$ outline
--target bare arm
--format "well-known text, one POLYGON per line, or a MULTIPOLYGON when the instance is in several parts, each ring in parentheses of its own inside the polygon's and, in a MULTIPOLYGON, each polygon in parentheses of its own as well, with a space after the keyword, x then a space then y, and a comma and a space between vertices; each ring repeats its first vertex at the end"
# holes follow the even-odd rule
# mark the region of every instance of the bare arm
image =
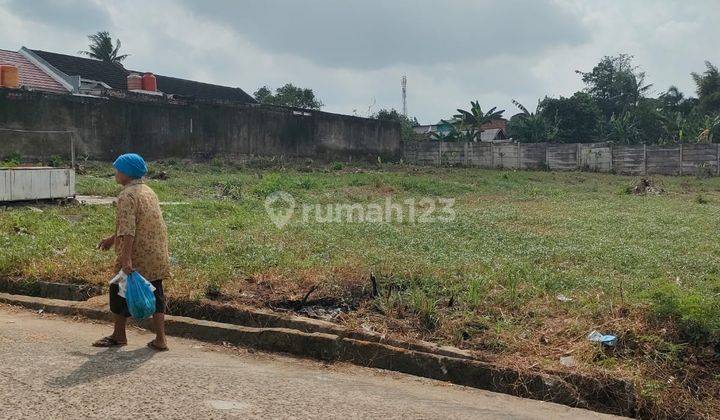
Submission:
POLYGON ((101 240, 99 244, 98 243, 97 248, 105 251, 110 249, 115 243, 116 236, 114 234, 110 236, 101 240))
POLYGON ((120 253, 120 262, 122 270, 125 274, 129 274, 133 271, 132 266, 132 252, 134 241, 134 236, 130 235, 124 235, 119 237, 121 246, 120 253))

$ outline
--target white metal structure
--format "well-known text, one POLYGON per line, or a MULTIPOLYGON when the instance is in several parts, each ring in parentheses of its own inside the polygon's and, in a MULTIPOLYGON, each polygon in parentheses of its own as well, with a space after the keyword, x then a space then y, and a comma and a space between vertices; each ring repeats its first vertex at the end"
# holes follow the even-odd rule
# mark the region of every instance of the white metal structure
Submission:
POLYGON ((20 168, 0 169, 0 201, 17 201, 51 199, 61 199, 75 196, 75 171, 70 168, 32 167, 18 167, 20 168))
POLYGON ((0 202, 11 201, 39 200, 52 199, 63 199, 75 196, 75 165, 74 132, 66 130, 50 130, 40 131, 0 128, 0 131, 21 134, 68 134, 71 160, 71 166, 67 168, 62 168, 39 166, 24 166, 5 168, 0 168, 0 202))

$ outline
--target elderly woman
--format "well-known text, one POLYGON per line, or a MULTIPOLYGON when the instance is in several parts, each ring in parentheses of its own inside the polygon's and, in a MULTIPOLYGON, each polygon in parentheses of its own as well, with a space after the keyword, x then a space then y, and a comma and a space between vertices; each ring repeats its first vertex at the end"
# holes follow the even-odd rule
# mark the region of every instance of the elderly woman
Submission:
MULTIPOLYGON (((136 271, 151 282, 155 288, 156 310, 153 316, 153 322, 156 338, 147 344, 150 348, 160 351, 168 350, 164 330, 165 301, 162 282, 169 277, 169 261, 167 231, 156 194, 144 183, 143 178, 147 172, 147 167, 142 157, 133 153, 120 155, 114 163, 115 179, 123 188, 118 197, 115 234, 104 239, 98 245, 98 249, 107 250, 114 246, 117 254, 115 271, 121 270, 126 274, 136 271)), ((120 296, 118 284, 110 284, 110 309, 114 316, 114 330, 112 334, 97 341, 92 345, 98 347, 110 347, 127 345, 126 326, 129 313, 126 300, 120 296)))

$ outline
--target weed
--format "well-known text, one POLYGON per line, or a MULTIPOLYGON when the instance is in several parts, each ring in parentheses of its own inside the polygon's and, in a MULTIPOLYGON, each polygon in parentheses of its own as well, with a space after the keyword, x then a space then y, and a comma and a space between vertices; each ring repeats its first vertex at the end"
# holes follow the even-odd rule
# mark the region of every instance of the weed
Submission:
POLYGON ((694 200, 697 204, 706 204, 709 202, 707 198, 702 194, 698 193, 695 197, 694 200))
POLYGON ((241 200, 243 197, 243 193, 242 186, 239 182, 235 181, 230 181, 228 180, 217 184, 218 191, 218 195, 223 198, 228 198, 234 200, 241 200))
POLYGON ((222 293, 221 291, 221 287, 218 283, 214 282, 213 282, 206 284, 205 292, 205 296, 210 299, 216 299, 220 298, 222 293))
POLYGON ((665 389, 667 389, 667 385, 665 382, 657 380, 649 380, 642 384, 640 391, 641 396, 650 400, 655 400, 659 398, 662 394, 665 389))
POLYGON ((656 285, 650 295, 653 306, 653 310, 656 316, 672 320, 677 323, 679 331, 684 338, 692 342, 704 342, 711 341, 720 331, 720 303, 714 293, 702 294, 695 291, 684 290, 677 285, 669 282, 668 283, 656 285))
POLYGON ((49 166, 54 167, 61 167, 65 165, 65 161, 64 160, 61 156, 57 155, 52 155, 49 159, 49 163, 48 161, 49 166))
POLYGON ((2 162, 0 162, 0 167, 4 167, 8 168, 15 167, 21 164, 23 160, 23 159, 22 155, 18 152, 13 152, 9 154, 8 154, 2 162))
POLYGON ((411 312, 412 312, 418 317, 421 328, 427 331, 432 332, 438 327, 439 317, 437 304, 437 300, 433 299, 420 289, 416 288, 410 292, 408 300, 408 306, 411 312))
POLYGON ((467 305, 472 309, 476 309, 482 307, 486 297, 487 293, 487 284, 483 277, 477 277, 469 280, 468 288, 465 293, 465 300, 467 305))

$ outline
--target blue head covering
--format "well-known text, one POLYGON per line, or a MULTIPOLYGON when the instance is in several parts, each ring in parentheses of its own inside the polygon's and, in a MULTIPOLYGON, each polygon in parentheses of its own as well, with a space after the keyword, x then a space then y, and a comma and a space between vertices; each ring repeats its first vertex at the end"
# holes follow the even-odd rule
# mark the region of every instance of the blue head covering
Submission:
POLYGON ((119 156, 113 164, 113 167, 122 173, 134 179, 141 179, 147 172, 147 167, 145 161, 140 155, 133 153, 128 153, 119 156))

